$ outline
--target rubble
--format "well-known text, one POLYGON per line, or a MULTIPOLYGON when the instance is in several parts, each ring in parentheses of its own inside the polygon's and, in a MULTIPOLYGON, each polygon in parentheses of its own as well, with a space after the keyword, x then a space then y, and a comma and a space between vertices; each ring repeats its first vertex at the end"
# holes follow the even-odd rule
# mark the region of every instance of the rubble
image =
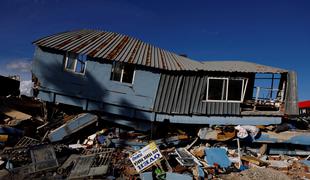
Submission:
POLYGON ((273 126, 247 126, 243 125, 237 126, 228 125, 224 126, 186 127, 177 125, 164 133, 156 132, 156 137, 152 131, 142 132, 122 126, 104 121, 97 113, 87 112, 62 105, 47 104, 35 98, 9 97, 3 97, 3 102, 0 107, 1 120, 0 133, 0 141, 2 145, 0 155, 0 179, 119 179, 192 179, 295 179, 310 178, 309 144, 309 130, 287 129, 281 131, 273 126), (296 155, 297 152, 305 152, 300 155, 296 155), (274 155, 278 151, 285 152, 274 155))

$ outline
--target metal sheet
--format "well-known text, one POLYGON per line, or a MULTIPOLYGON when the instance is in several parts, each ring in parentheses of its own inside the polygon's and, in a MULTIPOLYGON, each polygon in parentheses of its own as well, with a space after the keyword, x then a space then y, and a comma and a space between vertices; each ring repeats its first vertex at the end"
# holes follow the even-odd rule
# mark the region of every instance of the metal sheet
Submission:
POLYGON ((162 74, 157 95, 156 97, 154 109, 157 112, 170 114, 180 114, 187 115, 191 114, 200 115, 240 115, 240 103, 222 102, 208 102, 204 101, 206 90, 207 82, 206 80, 207 76, 203 76, 189 75, 162 74))
POLYGON ((84 54, 93 57, 124 62, 127 62, 135 64, 139 64, 150 67, 168 70, 187 70, 194 71, 201 67, 201 63, 158 48, 131 37, 111 32, 91 30, 80 30, 76 31, 67 32, 45 37, 34 42, 35 45, 61 50, 84 54), (159 53, 162 56, 159 58, 159 53))
POLYGON ((76 132, 93 123, 97 121, 98 117, 95 115, 88 113, 84 113, 78 115, 72 119, 56 129, 51 131, 48 136, 51 142, 54 142, 62 140, 66 137, 76 132))
POLYGON ((204 61, 203 63, 203 67, 202 69, 206 71, 226 72, 237 72, 256 73, 284 73, 288 72, 288 71, 284 69, 276 68, 269 66, 258 64, 250 62, 240 61, 204 61))
POLYGON ((215 166, 213 165, 217 164, 221 167, 227 168, 228 167, 231 165, 231 161, 229 159, 227 155, 227 150, 223 148, 206 148, 205 151, 205 161, 211 166, 215 166))
POLYGON ((289 71, 283 69, 242 61, 204 61, 204 63, 199 62, 153 46, 149 44, 141 42, 140 40, 121 34, 111 32, 92 30, 78 30, 74 31, 66 32, 53 35, 42 38, 34 42, 35 45, 66 51, 85 54, 89 56, 98 58, 143 65, 145 66, 167 70, 177 71, 181 70, 190 71, 195 71, 199 70, 208 71, 241 72, 277 73, 284 73, 289 71))
POLYGON ((268 117, 248 116, 242 116, 244 117, 236 116, 207 116, 199 115, 201 116, 195 115, 190 116, 186 115, 173 115, 161 114, 157 114, 156 119, 156 121, 161 122, 168 118, 171 123, 195 124, 200 124, 221 125, 262 125, 281 124, 281 121, 282 123, 281 117, 268 117))
POLYGON ((289 115, 299 115, 298 103, 297 86, 297 76, 296 72, 292 71, 287 74, 287 84, 285 100, 285 113, 289 115))
POLYGON ((306 131, 287 131, 278 133, 272 132, 264 132, 256 139, 254 139, 254 142, 265 143, 284 143, 291 144, 306 145, 310 145, 310 133, 306 131))

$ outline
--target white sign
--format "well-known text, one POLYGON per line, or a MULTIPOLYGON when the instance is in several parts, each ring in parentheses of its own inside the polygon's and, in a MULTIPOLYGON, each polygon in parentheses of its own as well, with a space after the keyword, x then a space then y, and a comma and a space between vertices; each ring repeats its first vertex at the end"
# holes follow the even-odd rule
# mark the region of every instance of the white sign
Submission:
POLYGON ((143 171, 145 169, 150 166, 162 157, 162 155, 154 142, 151 143, 138 151, 131 156, 129 157, 137 172, 143 171))

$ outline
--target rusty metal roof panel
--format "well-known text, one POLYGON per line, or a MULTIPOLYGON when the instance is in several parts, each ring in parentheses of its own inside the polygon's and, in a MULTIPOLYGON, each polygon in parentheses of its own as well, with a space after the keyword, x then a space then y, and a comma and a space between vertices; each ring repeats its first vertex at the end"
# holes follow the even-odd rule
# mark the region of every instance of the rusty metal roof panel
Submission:
POLYGON ((94 56, 100 58, 105 58, 107 56, 108 52, 109 52, 115 48, 118 42, 119 43, 120 41, 123 37, 123 35, 118 35, 110 41, 105 44, 106 45, 101 47, 103 48, 94 56))
POLYGON ((67 51, 84 54, 92 57, 130 63, 166 70, 177 71, 195 71, 199 70, 204 71, 243 72, 266 73, 280 73, 287 72, 287 70, 257 64, 249 62, 239 61, 207 61, 203 62, 195 61, 168 51, 158 48, 134 38, 120 34, 111 32, 92 30, 80 30, 76 31, 72 31, 60 33, 42 38, 34 42, 35 45, 52 48, 64 51, 67 51))
POLYGON ((130 53, 131 53, 136 42, 137 41, 135 41, 132 39, 128 39, 128 40, 121 50, 118 54, 119 55, 116 55, 115 59, 119 59, 123 62, 128 62, 130 53))
POLYGON ((181 70, 196 71, 200 67, 201 63, 189 59, 153 46, 131 37, 111 32, 92 30, 79 30, 75 31, 60 33, 42 38, 34 42, 35 45, 66 51, 77 53, 81 53, 93 57, 135 64, 138 64, 150 67, 167 70, 181 70))
MULTIPOLYGON (((88 37, 82 38, 78 39, 80 40, 74 41, 61 48, 68 51, 73 51, 73 49, 80 48, 80 46, 85 45, 87 45, 85 44, 92 42, 89 40, 92 40, 95 36, 97 39, 98 35, 99 34, 101 33, 99 31, 98 33, 94 33, 89 35, 86 36, 88 37)), ((75 50, 75 51, 79 51, 77 50, 79 49, 75 50)))
POLYGON ((88 54, 90 56, 94 57, 94 55, 98 52, 109 42, 114 38, 115 38, 116 35, 111 33, 107 33, 106 35, 101 37, 99 41, 98 41, 94 44, 93 44, 85 50, 83 50, 82 54, 88 54))
POLYGON ((45 44, 45 46, 53 48, 58 49, 57 45, 68 43, 74 40, 79 37, 81 37, 87 33, 83 31, 79 32, 70 34, 67 34, 63 36, 60 34, 57 36, 47 41, 42 42, 42 44, 45 44))
POLYGON ((258 64, 250 62, 240 61, 204 61, 203 63, 202 70, 206 71, 231 72, 235 72, 254 73, 287 73, 288 71, 284 69, 277 68, 269 66, 258 64))
POLYGON ((43 38, 41 38, 37 40, 36 39, 36 43, 44 43, 48 41, 53 41, 51 40, 58 37, 59 39, 59 34, 63 34, 61 35, 64 36, 72 34, 72 32, 68 31, 66 32, 54 34, 43 38))
POLYGON ((93 39, 89 42, 85 43, 84 47, 83 47, 79 50, 72 50, 75 52, 85 54, 85 53, 90 51, 92 49, 96 49, 100 44, 102 42, 106 39, 110 37, 113 34, 109 33, 102 32, 99 36, 94 39, 93 39))
POLYGON ((133 40, 129 40, 131 41, 124 47, 123 53, 119 56, 115 58, 120 59, 122 59, 124 63, 125 62, 129 62, 131 55, 135 54, 133 53, 134 49, 138 42, 133 40))

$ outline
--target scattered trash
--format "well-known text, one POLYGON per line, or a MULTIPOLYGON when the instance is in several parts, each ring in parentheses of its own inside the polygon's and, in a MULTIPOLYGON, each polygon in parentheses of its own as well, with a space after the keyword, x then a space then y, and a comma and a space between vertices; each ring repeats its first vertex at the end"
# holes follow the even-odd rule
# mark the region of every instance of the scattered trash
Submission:
POLYGON ((222 125, 201 127, 197 126, 190 127, 178 125, 166 129, 165 133, 160 133, 162 129, 156 132, 148 131, 140 131, 111 122, 103 121, 97 112, 86 112, 67 105, 46 103, 34 98, 25 99, 17 97, 3 97, 3 101, 0 105, 0 142, 1 146, 0 157, 0 179, 39 179, 46 177, 53 179, 145 179, 170 180, 177 179, 181 180, 198 179, 248 179, 266 179, 270 178, 281 179, 296 178, 310 178, 309 144, 310 134, 308 130, 295 129, 297 126, 288 124, 281 126, 264 125, 259 126, 241 125, 222 125))
POLYGON ((246 136, 247 138, 249 134, 250 135, 252 139, 256 139, 255 138, 259 132, 259 129, 257 127, 253 126, 241 126, 239 125, 234 128, 237 130, 238 130, 237 137, 238 137, 242 139, 246 138, 246 136))

